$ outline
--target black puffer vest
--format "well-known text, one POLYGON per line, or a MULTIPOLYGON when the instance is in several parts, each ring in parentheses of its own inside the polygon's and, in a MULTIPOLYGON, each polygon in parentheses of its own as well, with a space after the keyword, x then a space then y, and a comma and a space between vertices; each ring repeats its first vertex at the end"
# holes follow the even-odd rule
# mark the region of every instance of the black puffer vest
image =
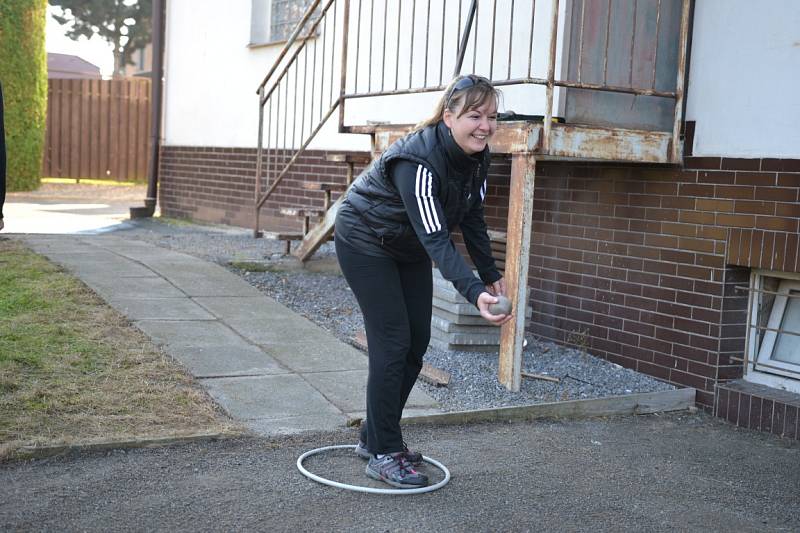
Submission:
POLYGON ((396 257, 414 259, 423 256, 425 252, 411 225, 403 203, 389 176, 390 163, 398 158, 420 163, 434 174, 440 182, 438 200, 443 210, 449 232, 460 224, 474 203, 482 201, 480 191, 487 177, 490 156, 488 148, 476 157, 467 156, 457 145, 443 121, 412 133, 394 143, 359 176, 353 184, 345 201, 357 213, 365 224, 380 241, 382 247, 396 257))

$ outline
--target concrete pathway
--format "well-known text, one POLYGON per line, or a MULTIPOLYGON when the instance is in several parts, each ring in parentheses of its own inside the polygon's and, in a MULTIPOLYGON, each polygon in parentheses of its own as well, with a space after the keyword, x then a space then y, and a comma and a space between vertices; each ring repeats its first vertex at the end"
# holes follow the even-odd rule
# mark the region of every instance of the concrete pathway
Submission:
MULTIPOLYGON (((368 359, 362 352, 340 341, 328 332, 269 297, 221 266, 139 241, 130 241, 116 235, 26 235, 21 237, 32 249, 67 268, 189 370, 232 417, 242 421, 258 435, 276 435, 343 428, 349 419, 363 417, 368 359)), ((404 416, 417 416, 442 412, 428 395, 414 389, 404 416)))

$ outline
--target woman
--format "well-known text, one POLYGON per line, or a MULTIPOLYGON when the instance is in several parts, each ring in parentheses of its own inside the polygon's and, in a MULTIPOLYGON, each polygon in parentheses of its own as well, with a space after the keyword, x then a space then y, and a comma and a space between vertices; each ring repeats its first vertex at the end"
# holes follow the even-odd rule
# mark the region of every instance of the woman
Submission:
POLYGON ((357 178, 338 212, 335 224, 335 245, 340 266, 363 312, 368 343, 369 369, 367 388, 367 415, 355 453, 368 460, 366 475, 402 489, 427 485, 427 477, 412 468, 422 462, 422 454, 408 450, 401 436, 400 421, 403 409, 422 366, 422 359, 429 343, 432 306, 432 260, 445 278, 493 324, 500 325, 511 319, 511 315, 492 315, 488 308, 506 288, 492 256, 483 213, 490 156, 487 143, 496 130, 498 92, 486 78, 472 75, 456 78, 445 91, 432 117, 419 125, 415 131, 394 143, 357 178), (481 279, 476 278, 452 241, 450 231, 459 226, 467 248, 481 279))

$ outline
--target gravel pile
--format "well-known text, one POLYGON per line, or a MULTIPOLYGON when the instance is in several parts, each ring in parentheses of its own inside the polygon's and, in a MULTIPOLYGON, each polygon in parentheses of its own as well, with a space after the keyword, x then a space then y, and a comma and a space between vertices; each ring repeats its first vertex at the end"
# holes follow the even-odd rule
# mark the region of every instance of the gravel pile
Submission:
MULTIPOLYGON (((356 333, 363 330, 363 319, 352 293, 336 267, 335 253, 330 243, 323 246, 304 268, 292 258, 281 257, 282 243, 261 239, 255 240, 246 230, 165 223, 157 220, 136 222, 128 232, 131 237, 174 250, 201 257, 225 266, 268 295, 327 330, 344 342, 351 342, 356 333)), ((542 341, 529 335, 523 357, 523 371, 558 378, 558 382, 523 377, 520 393, 511 393, 497 382, 497 354, 450 351, 429 348, 425 362, 452 374, 448 387, 435 387, 421 381, 417 383, 439 402, 445 410, 454 411, 530 404, 534 403, 594 398, 634 393, 673 390, 673 386, 577 350, 542 341)))

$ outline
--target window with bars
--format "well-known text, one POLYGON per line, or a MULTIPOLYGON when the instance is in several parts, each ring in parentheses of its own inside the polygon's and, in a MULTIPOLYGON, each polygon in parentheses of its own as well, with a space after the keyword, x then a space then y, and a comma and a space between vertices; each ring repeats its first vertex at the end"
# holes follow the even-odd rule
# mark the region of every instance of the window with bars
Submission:
POLYGON ((751 279, 751 303, 748 315, 748 344, 747 348, 749 368, 754 371, 792 378, 800 380, 800 278, 786 274, 755 272, 751 279))
POLYGON ((250 45, 256 45, 282 42, 288 39, 313 0, 252 0, 250 45))

